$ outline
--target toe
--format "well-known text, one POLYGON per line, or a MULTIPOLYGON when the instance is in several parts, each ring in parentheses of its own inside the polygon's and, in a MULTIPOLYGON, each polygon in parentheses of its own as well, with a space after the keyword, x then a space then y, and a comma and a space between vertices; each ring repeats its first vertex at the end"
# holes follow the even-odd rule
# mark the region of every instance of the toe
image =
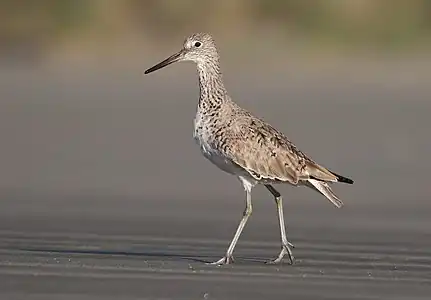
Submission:
POLYGON ((218 260, 213 262, 207 263, 209 265, 221 265, 230 264, 234 262, 234 260, 232 256, 225 256, 218 260))

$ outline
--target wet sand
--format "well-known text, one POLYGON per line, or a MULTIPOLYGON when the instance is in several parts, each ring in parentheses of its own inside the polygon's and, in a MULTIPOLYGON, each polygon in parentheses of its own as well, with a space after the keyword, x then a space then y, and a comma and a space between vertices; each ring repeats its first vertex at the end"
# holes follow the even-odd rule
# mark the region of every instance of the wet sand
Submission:
POLYGON ((296 265, 270 266, 263 263, 279 253, 279 234, 275 206, 270 194, 259 186, 253 193, 254 211, 236 248, 234 265, 221 267, 207 266, 204 262, 219 259, 226 249, 241 217, 244 204, 244 194, 238 181, 218 170, 201 156, 192 139, 192 122, 195 111, 197 92, 191 66, 183 66, 143 78, 138 69, 107 72, 102 70, 76 72, 58 71, 1 73, 0 135, 2 139, 0 185, 0 299, 263 299, 429 299, 431 291, 431 205, 428 180, 431 122, 429 118, 431 89, 423 76, 409 82, 409 74, 399 73, 397 81, 393 72, 367 76, 363 74, 296 77, 294 69, 287 71, 287 84, 277 77, 260 85, 251 77, 243 76, 234 81, 234 73, 228 77, 228 89, 237 101, 284 131, 301 149, 326 166, 355 180, 354 186, 338 185, 333 187, 346 204, 338 210, 321 196, 306 188, 278 187, 284 198, 288 237, 295 245, 296 265), (166 88, 163 84, 181 76, 181 80, 166 88))

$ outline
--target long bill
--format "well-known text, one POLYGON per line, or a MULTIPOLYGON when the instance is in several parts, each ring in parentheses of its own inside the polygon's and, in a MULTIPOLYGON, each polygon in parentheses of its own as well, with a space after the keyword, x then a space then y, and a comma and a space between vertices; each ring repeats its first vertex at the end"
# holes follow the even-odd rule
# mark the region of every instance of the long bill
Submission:
POLYGON ((180 51, 176 53, 159 63, 148 69, 144 72, 144 74, 148 74, 164 67, 175 62, 179 61, 183 56, 183 50, 180 51))

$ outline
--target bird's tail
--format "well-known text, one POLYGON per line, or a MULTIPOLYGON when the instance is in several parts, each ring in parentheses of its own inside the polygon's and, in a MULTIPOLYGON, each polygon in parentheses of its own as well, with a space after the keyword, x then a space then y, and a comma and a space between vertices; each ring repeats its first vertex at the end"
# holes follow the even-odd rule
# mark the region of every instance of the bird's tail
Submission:
POLYGON ((313 162, 308 162, 307 169, 309 178, 324 182, 338 182, 342 183, 353 184, 354 182, 352 179, 342 176, 328 169, 313 162))
POLYGON ((352 184, 355 182, 352 179, 342 176, 329 170, 327 171, 331 172, 335 177, 336 175, 337 181, 338 182, 350 184, 352 184))
POLYGON ((307 186, 308 186, 314 190, 317 191, 323 195, 333 204, 338 208, 342 207, 344 205, 342 201, 335 195, 330 186, 326 182, 320 181, 313 179, 308 179, 307 182, 307 186))

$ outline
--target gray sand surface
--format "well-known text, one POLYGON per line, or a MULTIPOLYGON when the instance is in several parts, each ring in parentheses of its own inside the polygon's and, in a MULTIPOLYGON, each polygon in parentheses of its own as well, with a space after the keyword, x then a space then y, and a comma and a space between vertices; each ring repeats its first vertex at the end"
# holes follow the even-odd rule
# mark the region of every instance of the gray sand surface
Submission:
MULTIPOLYGON (((234 253, 236 261, 235 265, 222 267, 207 266, 204 262, 220 258, 230 241, 243 212, 244 194, 238 180, 218 170, 202 157, 192 138, 192 128, 198 92, 192 66, 176 66, 146 77, 141 73, 147 66, 140 62, 135 68, 84 70, 46 70, 42 71, 4 70, 0 73, 0 167, 0 299, 339 299, 431 299, 431 204, 429 178, 431 145, 431 89, 429 72, 391 66, 378 72, 345 70, 331 74, 301 74, 301 69, 287 69, 283 78, 269 71, 256 74, 226 71, 227 88, 235 100, 283 131, 303 150, 319 162, 337 172, 355 180, 354 186, 338 185, 333 187, 346 204, 338 210, 321 196, 306 188, 278 187, 284 198, 288 237, 295 245, 296 265, 267 266, 263 262, 277 255, 279 250, 279 234, 275 206, 270 194, 260 186, 253 191, 254 211, 234 253)), ((144 61, 157 62, 159 55, 144 61)))

